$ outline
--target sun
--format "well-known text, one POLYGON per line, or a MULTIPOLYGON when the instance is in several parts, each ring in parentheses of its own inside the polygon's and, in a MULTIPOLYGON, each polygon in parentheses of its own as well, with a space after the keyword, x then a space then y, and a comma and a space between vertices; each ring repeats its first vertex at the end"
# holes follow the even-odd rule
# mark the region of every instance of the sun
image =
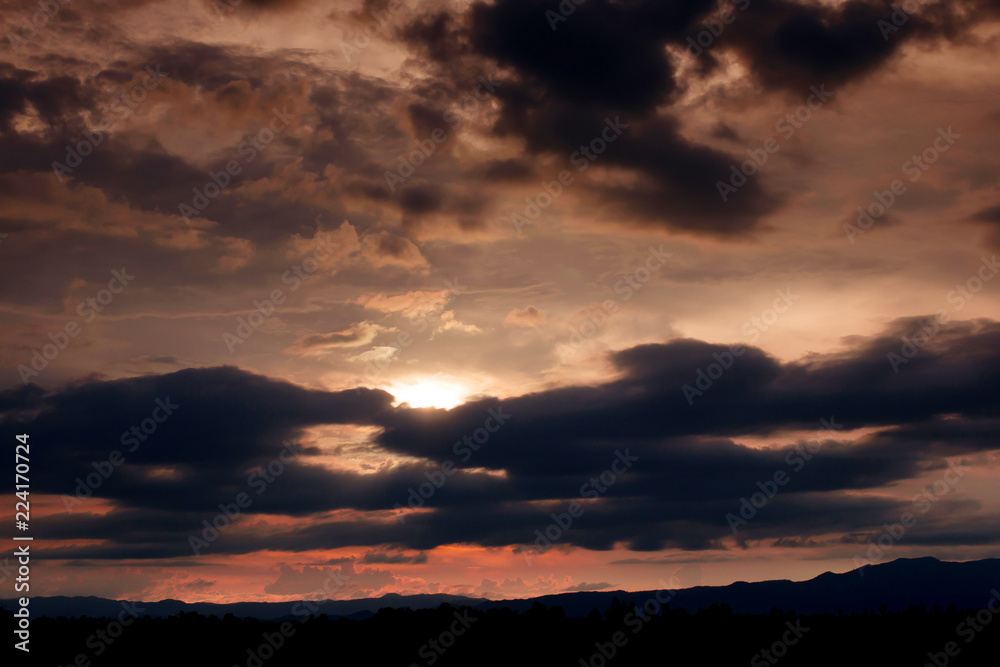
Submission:
POLYGON ((432 377, 394 383, 385 389, 396 398, 396 405, 406 403, 415 408, 431 407, 435 408, 450 409, 464 402, 469 395, 469 389, 449 375, 439 373, 432 377))

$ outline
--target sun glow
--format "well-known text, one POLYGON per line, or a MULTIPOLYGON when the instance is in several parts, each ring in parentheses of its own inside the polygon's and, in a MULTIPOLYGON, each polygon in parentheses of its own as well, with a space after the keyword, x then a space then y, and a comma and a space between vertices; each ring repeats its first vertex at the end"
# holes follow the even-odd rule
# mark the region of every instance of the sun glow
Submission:
POLYGON ((467 387, 456 381, 450 376, 436 375, 429 378, 423 378, 406 382, 395 383, 386 389, 395 397, 397 405, 406 403, 415 408, 431 407, 435 408, 450 409, 464 402, 470 394, 467 387))

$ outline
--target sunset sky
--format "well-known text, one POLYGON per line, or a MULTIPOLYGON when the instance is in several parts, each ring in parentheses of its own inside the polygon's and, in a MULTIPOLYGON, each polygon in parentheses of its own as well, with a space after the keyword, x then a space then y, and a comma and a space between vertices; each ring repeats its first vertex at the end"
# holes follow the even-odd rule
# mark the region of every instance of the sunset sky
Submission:
MULTIPOLYGON (((338 598, 434 592, 507 599, 574 590, 649 589, 777 578, 801 579, 901 557, 930 556, 956 561, 1000 556, 1000 32, 1000 2, 889 1, 701 0, 497 0, 478 2, 254 0, 9 0, 0 11, 0 432, 11 451, 20 433, 30 435, 34 594, 226 602, 300 599, 336 577, 338 598)), ((4 525, 13 524, 13 463, 4 470, 4 525)))

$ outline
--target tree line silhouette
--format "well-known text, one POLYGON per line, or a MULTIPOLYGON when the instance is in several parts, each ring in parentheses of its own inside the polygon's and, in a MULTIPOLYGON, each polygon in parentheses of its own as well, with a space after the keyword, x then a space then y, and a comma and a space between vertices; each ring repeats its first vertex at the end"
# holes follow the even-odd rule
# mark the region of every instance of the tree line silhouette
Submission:
MULTIPOLYGON (((33 618, 30 656, 16 650, 14 663, 60 667, 170 666, 269 667, 357 664, 398 667, 528 665, 591 667, 646 665, 805 665, 816 667, 852 665, 995 666, 1000 655, 1000 621, 983 623, 987 611, 913 607, 902 611, 883 610, 856 614, 793 615, 776 609, 765 615, 733 614, 726 604, 692 613, 667 606, 655 617, 616 600, 602 613, 595 609, 585 618, 568 618, 562 608, 537 604, 522 614, 505 608, 484 610, 446 605, 427 610, 383 609, 367 618, 351 619, 321 616, 268 622, 228 614, 222 618, 186 612, 166 618, 139 617, 126 627, 110 628, 111 618, 33 618)), ((5 609, 0 614, 13 625, 13 613, 5 609)))

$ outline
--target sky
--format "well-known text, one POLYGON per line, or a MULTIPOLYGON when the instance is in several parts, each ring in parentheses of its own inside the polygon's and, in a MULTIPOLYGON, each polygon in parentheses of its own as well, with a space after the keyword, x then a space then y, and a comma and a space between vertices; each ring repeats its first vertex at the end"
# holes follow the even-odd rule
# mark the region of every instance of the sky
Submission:
MULTIPOLYGON (((10 0, 0 12, 0 431, 7 447, 29 435, 33 594, 225 602, 444 593, 501 599, 583 590, 644 590, 818 575, 909 556, 965 560, 1000 557, 1000 226, 1000 70, 1000 7, 995 0, 928 2, 749 0, 625 0, 460 2, 256 0, 10 0)), ((0 518, 14 526, 12 462, 0 518)))

